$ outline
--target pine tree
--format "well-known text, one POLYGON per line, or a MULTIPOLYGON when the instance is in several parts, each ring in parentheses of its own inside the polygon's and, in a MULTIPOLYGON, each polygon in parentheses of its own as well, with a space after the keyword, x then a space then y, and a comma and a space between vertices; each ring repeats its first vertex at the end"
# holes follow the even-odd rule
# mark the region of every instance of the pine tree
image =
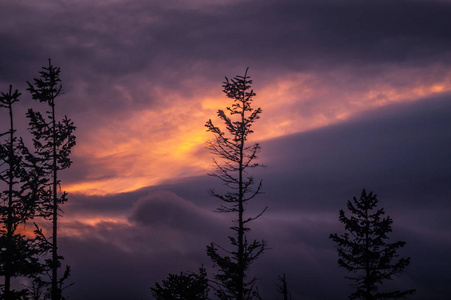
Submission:
POLYGON ((11 288, 11 280, 15 277, 34 277, 42 271, 38 258, 42 249, 38 247, 36 241, 33 237, 27 236, 18 231, 18 227, 25 224, 29 220, 34 218, 39 202, 37 196, 42 174, 36 164, 36 160, 29 152, 22 139, 16 136, 13 114, 13 104, 19 101, 20 94, 18 90, 12 91, 11 85, 8 93, 1 93, 0 102, 0 107, 7 110, 9 117, 9 129, 5 132, 0 134, 0 137, 5 136, 6 140, 0 144, 0 181, 5 185, 5 190, 0 191, 1 206, 0 211, 1 226, 0 231, 0 274, 4 276, 3 295, 2 299, 21 299, 27 295, 26 289, 16 291, 11 288))
POLYGON ((215 292, 220 299, 236 299, 241 300, 255 298, 258 293, 255 287, 255 278, 247 279, 249 266, 266 250, 266 241, 248 241, 246 234, 250 230, 249 223, 262 215, 266 208, 261 213, 254 217, 245 217, 245 205, 260 193, 262 185, 261 180, 256 187, 254 177, 248 175, 248 171, 260 165, 256 161, 260 148, 258 143, 248 144, 248 136, 253 133, 252 126, 262 112, 261 108, 252 109, 252 102, 255 94, 251 88, 252 81, 247 74, 248 68, 243 76, 237 76, 230 80, 226 77, 223 87, 227 97, 234 100, 232 106, 227 108, 228 115, 222 110, 218 110, 218 116, 225 125, 226 131, 222 130, 214 125, 211 119, 205 125, 208 131, 214 134, 215 138, 207 142, 207 147, 218 159, 212 158, 217 172, 211 175, 221 179, 229 190, 223 194, 217 193, 211 189, 211 194, 223 202, 217 211, 223 213, 233 213, 236 217, 234 224, 231 228, 235 235, 228 237, 234 250, 228 250, 213 243, 207 246, 207 254, 219 271, 215 276, 216 287, 215 292), (226 253, 220 255, 219 250, 226 253))
POLYGON ((284 275, 278 277, 279 281, 280 281, 280 285, 277 286, 277 291, 281 294, 283 295, 283 299, 286 300, 288 300, 288 295, 289 295, 287 282, 285 273, 284 275))
POLYGON ((339 257, 338 262, 339 265, 355 275, 347 277, 355 282, 354 287, 354 292, 350 295, 350 299, 376 299, 401 298, 414 293, 414 290, 384 292, 380 290, 384 281, 392 279, 393 276, 401 274, 410 262, 410 258, 398 258, 397 250, 405 245, 405 241, 399 241, 392 243, 387 243, 388 233, 392 232, 391 226, 393 222, 390 217, 382 217, 385 213, 383 208, 376 210, 378 202, 377 195, 370 192, 368 195, 364 189, 358 201, 355 196, 352 202, 348 200, 347 205, 348 210, 352 214, 350 218, 346 216, 344 211, 340 209, 339 216, 339 221, 345 225, 346 232, 340 236, 336 234, 331 234, 329 238, 337 244, 339 257))
POLYGON ((181 271, 180 275, 174 274, 169 274, 167 279, 162 281, 162 285, 156 283, 154 287, 151 287, 152 295, 158 300, 204 300, 208 299, 209 286, 206 271, 204 267, 199 267, 199 273, 190 273, 186 274, 181 271))
POLYGON ((70 270, 68 265, 62 278, 58 278, 58 270, 61 266, 61 261, 62 257, 58 253, 58 215, 63 212, 60 207, 67 199, 67 193, 63 192, 59 194, 60 182, 58 175, 59 171, 69 168, 72 162, 69 157, 71 150, 75 144, 75 137, 73 133, 76 128, 73 122, 65 116, 61 121, 57 121, 56 116, 56 100, 63 92, 61 83, 59 67, 53 67, 50 58, 48 67, 43 67, 40 73, 40 78, 35 78, 32 84, 28 82, 28 90, 32 95, 33 99, 47 104, 49 108, 44 117, 40 112, 29 109, 27 115, 29 119, 30 131, 32 133, 34 146, 42 167, 48 176, 47 189, 40 195, 44 202, 42 211, 43 217, 52 220, 52 235, 51 240, 46 239, 38 227, 37 232, 41 232, 41 241, 47 241, 51 248, 52 258, 46 261, 51 272, 50 277, 50 294, 52 300, 58 300, 63 299, 62 292, 63 281, 69 276, 70 270))

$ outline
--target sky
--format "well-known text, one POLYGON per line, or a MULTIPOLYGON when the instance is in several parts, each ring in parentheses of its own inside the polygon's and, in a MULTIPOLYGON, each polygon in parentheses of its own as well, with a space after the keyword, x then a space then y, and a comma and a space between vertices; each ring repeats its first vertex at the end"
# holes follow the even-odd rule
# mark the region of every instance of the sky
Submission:
MULTIPOLYGON (((172 1, 104 0, 14 1, 0 0, 0 90, 5 93, 11 84, 23 93, 15 114, 20 133, 27 139, 25 111, 29 107, 45 110, 31 99, 26 86, 52 58, 52 64, 60 67, 64 93, 57 104, 57 115, 71 118, 77 127, 77 144, 72 154, 73 166, 61 173, 62 189, 70 193, 61 220, 60 251, 71 268, 74 285, 64 292, 72 299, 152 299, 149 287, 172 273, 195 271, 203 264, 211 276, 214 271, 205 251, 205 246, 213 241, 226 246, 232 216, 213 212, 221 204, 207 193, 211 188, 222 189, 221 181, 206 175, 212 171, 212 156, 204 146, 209 136, 204 125, 209 118, 219 125, 216 112, 231 105, 221 88, 224 78, 243 74, 248 66, 256 96, 253 104, 263 110, 250 141, 262 143, 259 160, 265 167, 254 170, 252 175, 263 180, 263 192, 247 207, 250 214, 268 206, 267 212, 253 223, 249 238, 266 240, 270 248, 251 268, 264 299, 277 299, 277 276, 285 273, 293 299, 346 299, 351 290, 344 270, 338 267, 336 249, 328 234, 344 230, 338 220, 338 211, 364 188, 379 195, 379 204, 394 221, 391 239, 407 241, 399 255, 412 257, 411 264, 400 277, 386 285, 398 289, 418 289, 412 299, 446 299, 450 293, 451 229, 451 2, 443 0, 319 0, 208 0, 172 1)), ((5 127, 5 112, 0 112, 0 126, 5 127)))

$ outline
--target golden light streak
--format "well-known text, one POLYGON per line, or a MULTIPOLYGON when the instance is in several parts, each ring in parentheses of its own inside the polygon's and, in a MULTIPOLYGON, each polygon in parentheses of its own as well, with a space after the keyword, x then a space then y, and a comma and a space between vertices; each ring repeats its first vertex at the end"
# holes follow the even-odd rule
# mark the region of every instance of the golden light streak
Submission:
MULTIPOLYGON (((64 189, 69 192, 79 192, 89 194, 101 194, 127 192, 151 185, 155 185, 169 178, 206 174, 211 167, 211 157, 204 147, 205 142, 210 136, 205 130, 204 124, 210 118, 218 122, 216 114, 217 109, 225 109, 230 103, 218 87, 212 87, 198 98, 185 98, 181 95, 164 96, 161 92, 163 105, 154 110, 150 109, 136 112, 125 119, 111 121, 103 127, 95 129, 77 145, 76 155, 88 161, 90 173, 83 182, 65 185, 64 189)), ((255 123, 253 140, 259 141, 305 131, 345 121, 361 112, 403 101, 412 101, 439 93, 451 91, 451 71, 439 80, 411 80, 409 70, 391 70, 387 76, 400 79, 403 84, 399 84, 392 80, 371 80, 356 82, 340 73, 316 74, 290 74, 268 83, 253 84, 256 92, 255 105, 263 108, 262 119, 255 123)), ((122 92, 125 98, 131 97, 128 93, 122 92)))
POLYGON ((116 120, 92 133, 89 141, 79 146, 76 152, 78 156, 89 157, 93 164, 93 172, 88 177, 86 181, 81 183, 65 185, 64 189, 69 192, 80 192, 88 194, 101 194, 125 192, 156 184, 167 178, 184 174, 188 168, 190 174, 202 174, 210 165, 210 161, 199 157, 199 152, 202 152, 204 143, 207 137, 204 127, 206 117, 200 103, 198 105, 194 104, 189 108, 181 102, 179 106, 173 100, 173 105, 159 111, 144 111, 136 114, 125 120, 116 120), (198 159, 191 159, 196 155, 198 159))
MULTIPOLYGON (((256 134, 254 138, 262 140, 305 131, 345 121, 359 113, 379 107, 400 102, 413 101, 439 93, 451 91, 451 71, 438 82, 420 83, 415 81, 410 85, 398 85, 388 82, 373 82, 366 87, 354 86, 350 84, 346 86, 337 86, 320 78, 302 74, 293 74, 280 79, 273 85, 268 86, 257 92, 258 102, 263 108, 263 117, 266 121, 256 124, 256 134)), ((331 77, 339 78, 340 74, 331 77)))

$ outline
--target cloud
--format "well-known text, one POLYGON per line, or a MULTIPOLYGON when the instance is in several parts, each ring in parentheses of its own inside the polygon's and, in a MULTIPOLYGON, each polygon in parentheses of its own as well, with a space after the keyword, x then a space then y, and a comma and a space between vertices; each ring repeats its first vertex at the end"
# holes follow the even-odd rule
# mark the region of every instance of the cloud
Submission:
MULTIPOLYGON (((205 121, 212 117, 218 123, 215 110, 226 107, 225 99, 219 90, 219 79, 215 92, 210 91, 211 97, 204 95, 196 99, 184 98, 180 95, 171 97, 172 101, 168 106, 157 111, 151 109, 133 113, 118 119, 112 119, 102 126, 89 128, 82 121, 79 138, 81 142, 74 152, 74 174, 80 173, 85 176, 68 177, 67 190, 89 193, 124 192, 161 182, 162 179, 187 174, 196 175, 206 173, 211 164, 211 159, 204 149, 204 143, 209 136, 204 127, 205 121), (83 168, 79 173, 76 168, 83 168)), ((379 80, 371 80, 367 78, 356 79, 354 83, 348 83, 353 78, 338 72, 314 75, 298 74, 287 75, 267 84, 256 81, 255 87, 257 92, 256 105, 263 108, 262 121, 257 122, 254 139, 261 140, 314 129, 344 121, 363 111, 396 103, 421 99, 426 95, 435 95, 451 90, 450 76, 446 74, 438 81, 433 80, 419 84, 422 72, 416 74, 411 70, 398 70, 396 75, 385 76, 379 80), (406 76, 411 71, 411 77, 406 76)))
POLYGON ((423 62, 427 65, 438 63, 442 65, 449 63, 449 44, 448 33, 450 8, 448 3, 424 1, 368 1, 364 4, 354 1, 262 1, 257 5, 251 1, 230 1, 206 7, 202 4, 193 9, 158 1, 147 3, 139 1, 118 1, 114 3, 80 2, 76 4, 50 3, 46 6, 22 2, 18 4, 4 4, 2 33, 15 47, 4 48, 9 61, 16 64, 8 63, 0 77, 4 80, 17 72, 11 72, 28 63, 28 73, 34 72, 49 56, 62 64, 63 70, 72 70, 66 78, 71 82, 76 82, 77 86, 67 86, 72 90, 83 84, 87 92, 97 98, 96 104, 105 109, 120 111, 127 105, 115 98, 115 86, 125 88, 132 96, 135 110, 140 103, 148 105, 143 96, 151 92, 156 85, 177 91, 183 86, 176 84, 196 74, 202 74, 204 82, 209 82, 216 76, 222 77, 224 73, 236 73, 248 64, 269 75, 285 70, 300 72, 341 67, 368 65, 383 65, 391 62, 400 63, 407 67, 423 62), (138 77, 146 79, 147 86, 135 81, 138 77), (21 61, 26 56, 32 64, 21 61), (426 18, 433 14, 435 19, 426 18), (111 95, 105 94, 110 89, 111 95))
POLYGON ((67 238, 73 237, 81 240, 94 239, 110 244, 126 252, 164 252, 169 251, 188 252, 197 251, 212 240, 217 236, 226 236, 228 219, 224 216, 214 213, 212 209, 203 207, 196 203, 182 198, 172 191, 165 191, 159 187, 118 195, 94 196, 74 195, 64 207, 65 213, 62 225, 62 235, 67 238))
POLYGON ((141 226, 156 228, 169 229, 183 232, 183 234, 193 234, 202 236, 207 235, 212 235, 223 230, 225 223, 220 221, 221 219, 214 215, 211 211, 203 209, 171 192, 165 191, 152 192, 146 197, 141 199, 135 204, 129 220, 136 223, 141 226))
POLYGON ((83 199, 84 195, 78 195, 68 203, 62 226, 61 252, 64 252, 65 262, 72 266, 73 274, 72 278, 78 286, 67 290, 71 297, 87 299, 122 299, 130 297, 150 299, 150 286, 166 277, 168 273, 178 273, 182 271, 196 271, 198 267, 208 262, 204 252, 205 246, 213 240, 221 240, 226 237, 228 226, 226 221, 221 217, 180 197, 176 193, 162 190, 145 190, 119 195, 96 196, 83 199))
MULTIPOLYGON (((338 267, 336 250, 327 235, 344 230, 338 220, 338 210, 345 207, 346 202, 365 188, 379 194, 379 203, 394 220, 392 240, 403 240, 408 243, 401 251, 401 256, 411 256, 412 263, 403 275, 392 283, 395 288, 415 288, 419 291, 412 299, 439 298, 448 291, 447 253, 451 250, 449 227, 450 216, 446 206, 451 191, 448 183, 451 177, 447 162, 451 146, 448 132, 451 108, 448 94, 433 99, 397 104, 364 113, 346 122, 307 132, 265 141, 260 161, 268 166, 254 171, 257 178, 262 178, 264 191, 248 208, 250 215, 268 204, 269 210, 253 224, 249 239, 266 239, 270 248, 250 269, 261 279, 258 283, 261 293, 271 298, 277 297, 275 286, 278 274, 286 273, 290 289, 294 296, 312 299, 336 297, 344 300, 350 291, 349 282, 343 278, 347 273, 338 267), (326 279, 329 289, 320 288, 326 279)), ((221 204, 206 193, 209 188, 221 188, 221 183, 214 178, 204 176, 170 180, 163 184, 128 193, 100 196, 74 195, 67 204, 63 221, 77 220, 69 230, 79 226, 82 234, 71 234, 64 237, 62 250, 68 262, 72 265, 78 286, 68 293, 88 299, 93 296, 119 300, 126 292, 149 300, 148 286, 172 273, 194 271, 203 263, 212 275, 211 263, 205 253, 205 245, 213 241, 227 247, 226 235, 230 234, 231 216, 211 212, 221 204), (76 218, 90 213, 95 222, 76 218), (98 286, 107 286, 109 282, 116 282, 112 288, 101 291, 98 286), (92 265, 97 271, 89 275, 85 273, 92 265), (94 276, 101 278, 93 285, 94 276), (98 289, 90 295, 90 289, 98 289)))
MULTIPOLYGON (((291 184, 290 193, 295 192, 313 199, 315 195, 307 195, 303 190, 321 192, 321 185, 333 186, 339 191, 346 187, 385 189, 391 193, 402 185, 409 196, 421 193, 425 196, 431 191, 431 184, 440 185, 442 192, 446 187, 446 180, 449 176, 449 170, 444 162, 448 161, 447 152, 450 146, 448 138, 449 94, 442 98, 430 99, 409 104, 398 104, 365 113, 358 118, 337 125, 277 139, 263 145, 262 160, 271 161, 271 171, 268 175, 275 178, 275 182, 268 182, 272 191, 283 192, 276 186, 288 180, 291 184), (311 189, 311 184, 319 184, 316 189, 311 189)), ((309 202, 298 202, 307 208, 309 202)), ((319 203, 312 200, 312 205, 318 207, 319 203)))
MULTIPOLYGON (((17 116, 21 117, 31 102, 24 82, 36 76, 49 57, 61 68, 65 93, 58 103, 57 111, 59 116, 66 114, 76 123, 78 144, 73 153, 74 163, 71 172, 63 173, 65 188, 70 191, 103 194, 115 192, 126 192, 158 183, 167 178, 203 174, 210 166, 209 155, 199 155, 207 137, 203 124, 227 105, 221 91, 222 78, 242 74, 247 65, 254 80, 258 106, 262 106, 264 119, 256 127, 259 140, 310 130, 343 121, 365 110, 394 103, 418 99, 451 90, 447 31, 451 9, 448 3, 424 1, 367 1, 364 5, 355 1, 272 1, 260 1, 258 6, 252 1, 222 1, 207 5, 202 1, 179 2, 152 1, 76 2, 48 2, 44 4, 24 2, 2 3, 0 34, 5 42, 0 59, 0 89, 5 90, 11 82, 24 93, 17 116), (425 16, 434 14, 434 21, 425 16)), ((18 123, 26 128, 27 120, 18 117, 18 123)))

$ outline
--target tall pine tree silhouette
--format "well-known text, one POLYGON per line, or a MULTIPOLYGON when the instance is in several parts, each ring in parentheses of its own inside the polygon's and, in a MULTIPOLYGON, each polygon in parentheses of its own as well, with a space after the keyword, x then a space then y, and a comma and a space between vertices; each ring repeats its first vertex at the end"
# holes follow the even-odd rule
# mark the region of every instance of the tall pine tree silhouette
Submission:
MULTIPOLYGON (((60 268, 62 256, 58 255, 58 216, 62 212, 60 207, 67 199, 67 193, 63 192, 59 194, 60 182, 58 175, 59 171, 69 168, 72 162, 69 156, 73 147, 76 142, 73 133, 76 128, 73 122, 65 116, 61 121, 57 121, 56 112, 56 101, 62 93, 62 86, 60 76, 60 67, 54 67, 49 59, 48 67, 43 67, 40 73, 40 78, 34 78, 33 83, 28 82, 28 90, 31 94, 33 99, 48 105, 48 109, 44 117, 40 112, 36 112, 32 109, 28 110, 27 116, 29 120, 30 131, 33 135, 33 140, 36 153, 40 160, 42 167, 48 175, 47 190, 41 194, 41 198, 44 199, 43 212, 43 216, 52 221, 52 235, 51 240, 47 240, 51 247, 50 251, 52 255, 51 259, 47 260, 48 266, 51 271, 50 280, 50 294, 52 300, 58 300, 63 299, 62 292, 63 281, 69 276, 70 270, 68 265, 62 278, 58 278, 58 269, 60 268)), ((42 239, 46 238, 42 235, 42 239)))
POLYGON ((34 218, 39 205, 38 192, 42 182, 42 174, 35 158, 28 150, 21 138, 17 136, 13 116, 13 105, 19 101, 20 94, 18 90, 12 91, 11 85, 8 93, 1 93, 0 100, 0 108, 5 109, 9 116, 9 129, 0 135, 7 139, 0 141, 0 181, 6 189, 0 191, 0 218, 1 222, 0 233, 0 273, 4 278, 3 292, 2 299, 21 299, 27 295, 27 289, 17 290, 12 290, 11 279, 17 277, 25 277, 32 278, 42 271, 38 256, 43 249, 39 247, 34 238, 23 234, 17 229, 21 225, 25 226, 27 221, 34 218))
POLYGON ((261 190, 261 181, 255 186, 255 179, 247 173, 259 165, 256 161, 261 146, 257 143, 248 144, 248 136, 253 133, 252 124, 260 118, 261 109, 252 107, 253 98, 255 94, 251 88, 252 81, 247 74, 248 68, 243 76, 237 76, 230 80, 226 77, 223 87, 227 97, 233 100, 231 107, 227 107, 228 114, 222 110, 218 110, 218 116, 225 125, 226 131, 222 130, 214 125, 211 119, 206 123, 207 131, 213 133, 215 137, 207 142, 207 148, 218 158, 212 158, 217 172, 209 175, 217 177, 227 186, 228 191, 223 194, 217 193, 212 189, 211 194, 223 202, 218 211, 222 213, 231 213, 235 215, 233 230, 234 235, 228 237, 233 249, 228 250, 213 243, 207 246, 207 254, 219 270, 215 277, 215 293, 221 299, 236 299, 241 300, 254 298, 258 294, 255 288, 255 278, 247 278, 249 266, 266 250, 266 241, 248 241, 246 233, 250 230, 249 223, 262 215, 266 208, 261 213, 254 217, 245 216, 245 205, 259 194, 261 190))

